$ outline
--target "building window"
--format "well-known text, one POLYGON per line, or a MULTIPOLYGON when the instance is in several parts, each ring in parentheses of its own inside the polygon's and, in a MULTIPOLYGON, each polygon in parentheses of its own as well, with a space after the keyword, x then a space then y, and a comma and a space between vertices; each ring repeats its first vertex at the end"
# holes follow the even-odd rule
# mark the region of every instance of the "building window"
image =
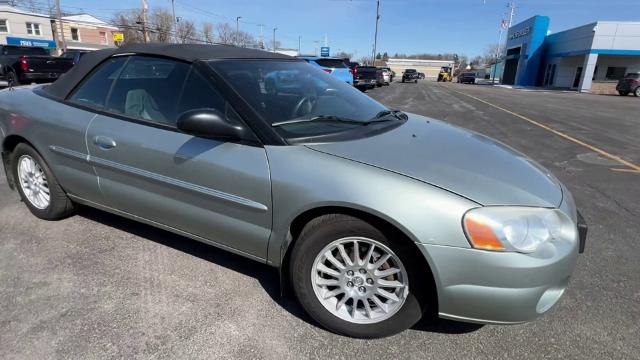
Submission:
POLYGON ((100 31, 99 33, 100 43, 104 45, 108 45, 108 42, 106 32, 104 32, 100 31))
POLYGON ((80 41, 79 33, 79 29, 77 28, 71 28, 71 39, 74 41, 80 41))
POLYGON ((26 25, 27 30, 27 34, 31 35, 35 35, 40 36, 41 34, 40 24, 27 22, 26 25))
POLYGON ((624 67, 608 67, 607 69, 606 76, 606 80, 619 80, 623 78, 626 72, 626 68, 624 67))
POLYGON ((0 19, 0 33, 7 33, 9 32, 8 27, 8 21, 5 19, 0 19))

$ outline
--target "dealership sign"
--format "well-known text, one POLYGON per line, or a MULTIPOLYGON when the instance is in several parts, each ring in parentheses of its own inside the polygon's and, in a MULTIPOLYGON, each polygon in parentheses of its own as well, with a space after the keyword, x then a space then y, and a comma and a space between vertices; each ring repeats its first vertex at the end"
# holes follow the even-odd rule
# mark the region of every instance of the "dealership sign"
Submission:
POLYGON ((7 37, 7 45, 12 45, 32 47, 40 47, 50 49, 56 49, 56 43, 54 40, 38 39, 25 38, 13 37, 7 37))
POLYGON ((521 37, 527 36, 531 31, 531 27, 529 26, 521 30, 517 31, 513 33, 509 36, 509 40, 513 40, 517 39, 521 37))
POLYGON ((321 47, 321 56, 324 57, 328 57, 330 54, 330 48, 328 47, 321 47))

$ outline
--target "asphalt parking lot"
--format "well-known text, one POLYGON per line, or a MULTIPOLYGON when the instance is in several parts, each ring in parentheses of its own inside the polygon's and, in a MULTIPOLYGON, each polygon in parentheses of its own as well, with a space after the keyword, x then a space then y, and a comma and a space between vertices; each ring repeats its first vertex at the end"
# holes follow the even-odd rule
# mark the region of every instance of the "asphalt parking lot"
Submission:
POLYGON ((188 239, 96 210, 82 209, 77 216, 55 223, 36 219, 9 189, 4 176, 0 177, 0 359, 50 358, 348 358, 539 359, 543 358, 640 359, 640 154, 640 99, 567 93, 530 92, 483 86, 422 82, 418 84, 395 83, 366 93, 393 108, 437 118, 491 136, 526 154, 549 169, 572 190, 579 207, 590 226, 586 252, 580 258, 568 291, 558 305, 543 318, 531 323, 511 326, 479 326, 448 321, 422 322, 410 330, 390 338, 375 340, 357 340, 334 335, 313 324, 294 300, 280 298, 276 270, 188 239))

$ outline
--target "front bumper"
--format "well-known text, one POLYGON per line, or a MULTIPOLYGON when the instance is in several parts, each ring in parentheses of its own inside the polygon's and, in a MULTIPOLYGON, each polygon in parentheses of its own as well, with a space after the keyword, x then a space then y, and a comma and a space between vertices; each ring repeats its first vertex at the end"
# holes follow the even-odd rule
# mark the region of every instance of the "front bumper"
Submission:
POLYGON ((558 301, 568 284, 570 276, 575 266, 578 252, 575 246, 569 254, 549 248, 549 258, 536 258, 528 255, 516 253, 503 253, 461 248, 422 244, 420 248, 424 254, 432 259, 432 268, 438 288, 439 317, 469 322, 507 324, 519 323, 533 320, 547 311, 558 301))
POLYGON ((419 248, 429 263, 436 282, 438 297, 439 317, 467 322, 497 324, 515 324, 533 320, 546 312, 553 307, 564 293, 576 264, 578 254, 583 252, 586 239, 586 224, 578 211, 576 237, 571 241, 556 241, 543 244, 536 252, 529 254, 510 252, 498 252, 456 247, 417 243, 419 248))

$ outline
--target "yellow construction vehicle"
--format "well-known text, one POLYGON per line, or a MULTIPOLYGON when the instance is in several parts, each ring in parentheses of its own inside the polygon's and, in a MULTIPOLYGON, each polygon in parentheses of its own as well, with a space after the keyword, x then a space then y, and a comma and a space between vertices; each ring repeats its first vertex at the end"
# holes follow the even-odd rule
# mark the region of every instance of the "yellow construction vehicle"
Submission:
POLYGON ((452 80, 452 68, 447 66, 443 66, 445 67, 442 67, 438 75, 438 77, 437 81, 440 82, 451 82, 452 80))

